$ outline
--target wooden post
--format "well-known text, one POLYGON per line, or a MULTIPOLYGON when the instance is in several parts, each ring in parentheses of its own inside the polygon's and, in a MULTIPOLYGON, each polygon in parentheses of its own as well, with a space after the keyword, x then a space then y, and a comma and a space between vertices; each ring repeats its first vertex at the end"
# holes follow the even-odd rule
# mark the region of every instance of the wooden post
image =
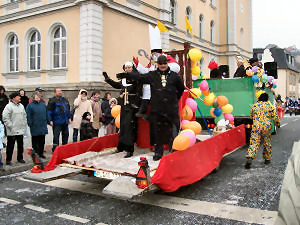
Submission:
POLYGON ((191 66, 191 61, 189 57, 188 59, 188 53, 190 49, 190 44, 189 42, 185 42, 184 45, 184 49, 185 65, 185 71, 186 85, 188 88, 192 88, 192 83, 191 66))

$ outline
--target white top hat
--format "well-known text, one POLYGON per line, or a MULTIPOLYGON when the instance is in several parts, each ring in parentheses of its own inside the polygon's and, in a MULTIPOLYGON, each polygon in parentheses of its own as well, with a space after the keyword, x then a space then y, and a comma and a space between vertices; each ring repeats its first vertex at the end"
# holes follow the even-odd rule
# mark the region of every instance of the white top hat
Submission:
POLYGON ((153 26, 149 24, 149 32, 150 44, 151 50, 156 49, 162 49, 160 33, 159 28, 156 26, 154 29, 153 26))

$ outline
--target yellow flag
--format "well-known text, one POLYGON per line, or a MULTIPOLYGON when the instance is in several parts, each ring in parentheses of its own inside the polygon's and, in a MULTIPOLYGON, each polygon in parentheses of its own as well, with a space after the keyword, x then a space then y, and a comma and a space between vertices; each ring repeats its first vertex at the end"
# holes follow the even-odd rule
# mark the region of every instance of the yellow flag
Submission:
POLYGON ((192 37, 194 36, 192 29, 192 28, 187 17, 188 16, 185 16, 186 30, 190 30, 189 31, 192 37))
POLYGON ((164 24, 157 20, 157 25, 159 29, 159 30, 161 33, 165 32, 169 32, 169 31, 164 25, 164 24))

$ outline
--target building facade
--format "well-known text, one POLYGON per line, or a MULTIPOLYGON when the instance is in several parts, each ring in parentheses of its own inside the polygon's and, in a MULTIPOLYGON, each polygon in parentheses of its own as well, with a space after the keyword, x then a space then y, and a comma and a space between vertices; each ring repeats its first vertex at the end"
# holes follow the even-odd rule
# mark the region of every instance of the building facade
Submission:
MULTIPOLYGON (((298 50, 293 48, 280 48, 275 45, 269 45, 265 48, 268 48, 272 54, 272 56, 277 64, 277 74, 278 72, 277 87, 276 94, 280 94, 283 100, 289 97, 293 97, 300 98, 300 59, 297 63, 297 59, 298 50)), ((260 48, 253 50, 254 56, 261 60, 264 49, 260 48)))
MULTIPOLYGON (((155 25, 158 19, 173 33, 161 33, 163 50, 183 49, 183 43, 189 41, 192 47, 200 48, 203 53, 203 58, 199 63, 204 74, 209 74, 207 67, 210 60, 214 59, 221 65, 229 65, 231 77, 233 76, 236 66, 235 56, 240 55, 246 58, 252 57, 252 5, 251 0, 192 0, 188 1, 170 0, 34 0, 0 0, 0 83, 8 88, 21 87, 42 86, 51 88, 55 86, 74 88, 82 85, 89 86, 102 85, 102 71, 106 71, 114 79, 115 74, 121 71, 123 63, 138 55, 138 50, 143 49, 150 53, 150 47, 148 31, 148 24, 155 25), (185 16, 188 17, 195 35, 191 37, 185 26, 185 16)), ((147 58, 139 56, 140 60, 143 64, 148 64, 147 58)))

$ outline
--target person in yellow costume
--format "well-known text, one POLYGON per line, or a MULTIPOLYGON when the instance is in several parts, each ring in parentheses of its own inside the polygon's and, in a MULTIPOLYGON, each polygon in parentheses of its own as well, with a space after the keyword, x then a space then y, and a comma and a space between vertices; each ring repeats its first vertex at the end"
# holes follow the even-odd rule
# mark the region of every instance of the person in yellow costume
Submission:
POLYGON ((265 160, 265 164, 269 164, 272 157, 271 140, 272 120, 274 120, 277 127, 280 125, 280 120, 279 122, 278 116, 274 107, 268 100, 269 97, 267 93, 263 92, 257 93, 258 101, 251 107, 251 111, 250 115, 253 121, 253 125, 250 140, 250 144, 248 150, 248 154, 246 155, 247 161, 245 166, 246 170, 251 168, 252 160, 256 158, 256 154, 259 148, 261 142, 262 140, 264 148, 263 153, 263 157, 265 160))

